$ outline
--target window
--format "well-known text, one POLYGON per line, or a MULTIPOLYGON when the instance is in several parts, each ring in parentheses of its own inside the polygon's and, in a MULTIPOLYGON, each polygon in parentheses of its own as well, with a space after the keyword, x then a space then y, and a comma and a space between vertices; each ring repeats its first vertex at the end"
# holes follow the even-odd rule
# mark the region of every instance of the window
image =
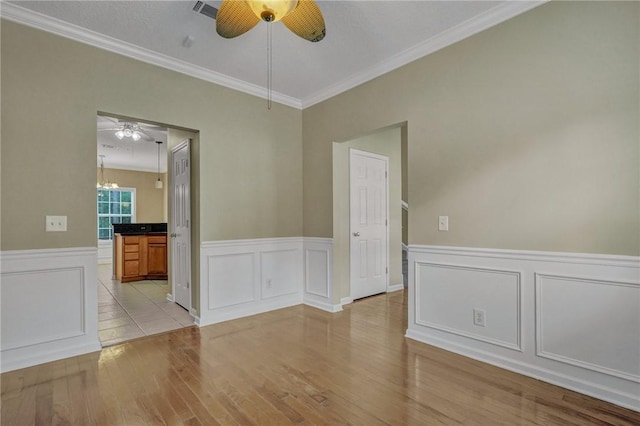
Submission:
POLYGON ((131 223, 135 222, 135 188, 102 189, 98 187, 97 194, 98 230, 98 240, 112 240, 113 234, 112 224, 131 223))

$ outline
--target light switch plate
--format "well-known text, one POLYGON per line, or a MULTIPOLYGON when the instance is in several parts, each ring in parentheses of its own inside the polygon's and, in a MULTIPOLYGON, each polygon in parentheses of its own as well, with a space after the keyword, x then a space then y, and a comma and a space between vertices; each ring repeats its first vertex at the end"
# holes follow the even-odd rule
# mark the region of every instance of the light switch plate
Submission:
POLYGON ((63 232, 67 231, 67 216, 46 216, 46 232, 63 232))
POLYGON ((448 231, 448 216, 439 216, 438 223, 438 227, 439 231, 448 231))

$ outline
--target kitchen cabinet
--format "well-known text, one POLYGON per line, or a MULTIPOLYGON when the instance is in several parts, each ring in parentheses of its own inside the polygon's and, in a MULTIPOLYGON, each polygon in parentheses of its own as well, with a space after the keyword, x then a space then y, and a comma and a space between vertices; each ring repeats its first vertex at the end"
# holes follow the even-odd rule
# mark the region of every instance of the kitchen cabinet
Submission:
POLYGON ((166 234, 128 235, 114 234, 114 260, 115 278, 123 283, 127 282, 152 279, 167 280, 167 238, 166 234))

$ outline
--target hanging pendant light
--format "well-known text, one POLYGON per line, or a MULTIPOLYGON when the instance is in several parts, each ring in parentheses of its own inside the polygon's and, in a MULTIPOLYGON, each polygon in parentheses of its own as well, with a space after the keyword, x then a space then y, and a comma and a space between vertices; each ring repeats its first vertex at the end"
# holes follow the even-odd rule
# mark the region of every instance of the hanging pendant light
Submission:
POLYGON ((163 187, 163 183, 160 177, 160 146, 162 143, 162 141, 156 141, 157 147, 158 147, 157 164, 157 179, 155 183, 155 188, 158 189, 162 189, 163 187))

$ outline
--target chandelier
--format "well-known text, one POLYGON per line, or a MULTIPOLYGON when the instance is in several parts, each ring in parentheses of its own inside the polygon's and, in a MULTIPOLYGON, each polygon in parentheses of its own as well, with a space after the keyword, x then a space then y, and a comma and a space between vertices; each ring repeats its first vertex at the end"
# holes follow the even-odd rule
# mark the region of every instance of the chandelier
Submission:
POLYGON ((100 159, 100 171, 98 181, 96 187, 100 189, 115 189, 119 188, 118 184, 114 182, 111 182, 105 179, 104 174, 104 165, 103 160, 105 156, 106 155, 99 155, 100 159))

